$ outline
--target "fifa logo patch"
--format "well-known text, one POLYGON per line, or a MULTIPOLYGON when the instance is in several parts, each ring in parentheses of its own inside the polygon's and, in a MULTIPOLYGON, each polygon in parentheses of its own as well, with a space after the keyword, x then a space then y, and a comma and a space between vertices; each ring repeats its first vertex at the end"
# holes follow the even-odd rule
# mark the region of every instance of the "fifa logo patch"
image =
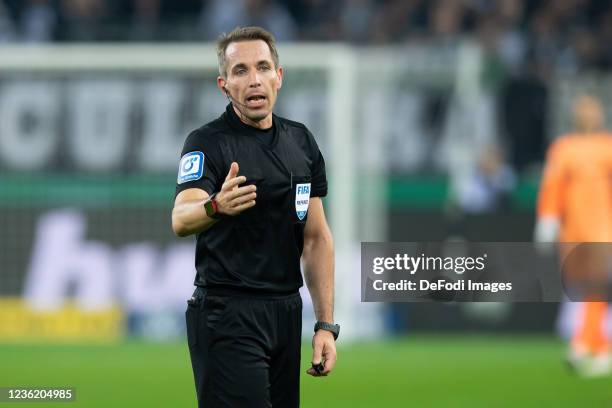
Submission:
POLYGON ((181 159, 179 167, 179 171, 177 179, 177 183, 180 184, 190 181, 197 180, 201 178, 203 174, 204 162, 204 155, 201 151, 196 151, 185 154, 181 159))
POLYGON ((296 185, 295 203, 296 213, 299 220, 303 220, 306 216, 308 210, 310 194, 311 187, 311 183, 302 183, 296 185))

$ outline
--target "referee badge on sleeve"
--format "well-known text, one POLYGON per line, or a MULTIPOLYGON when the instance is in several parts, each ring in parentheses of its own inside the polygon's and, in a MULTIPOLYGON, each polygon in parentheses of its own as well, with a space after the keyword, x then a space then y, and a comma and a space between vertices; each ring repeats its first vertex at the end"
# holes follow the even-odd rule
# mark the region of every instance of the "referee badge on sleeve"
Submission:
POLYGON ((177 179, 177 183, 180 184, 190 181, 198 180, 202 177, 204 170, 204 154, 198 150, 194 152, 186 153, 180 160, 179 170, 177 179))
POLYGON ((309 204, 310 193, 311 187, 311 183, 302 183, 300 184, 296 184, 295 205, 297 216, 300 221, 304 219, 307 213, 309 204))

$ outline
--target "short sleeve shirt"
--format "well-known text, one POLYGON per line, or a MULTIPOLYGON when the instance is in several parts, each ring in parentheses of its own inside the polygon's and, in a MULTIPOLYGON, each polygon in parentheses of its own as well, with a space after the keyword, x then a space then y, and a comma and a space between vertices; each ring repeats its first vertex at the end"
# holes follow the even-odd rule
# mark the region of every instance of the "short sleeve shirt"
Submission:
POLYGON ((220 117, 189 134, 182 150, 175 194, 190 188, 200 188, 210 195, 220 190, 232 162, 238 162, 240 175, 246 176, 247 182, 241 185, 255 184, 257 188, 256 205, 236 216, 223 218, 207 230, 197 235, 195 285, 210 288, 224 288, 262 293, 289 293, 297 291, 303 284, 300 268, 304 229, 308 216, 308 209, 311 197, 323 197, 328 193, 324 159, 313 136, 303 124, 273 115, 273 128, 271 138, 262 136, 261 131, 245 124, 241 121, 230 104, 220 117))

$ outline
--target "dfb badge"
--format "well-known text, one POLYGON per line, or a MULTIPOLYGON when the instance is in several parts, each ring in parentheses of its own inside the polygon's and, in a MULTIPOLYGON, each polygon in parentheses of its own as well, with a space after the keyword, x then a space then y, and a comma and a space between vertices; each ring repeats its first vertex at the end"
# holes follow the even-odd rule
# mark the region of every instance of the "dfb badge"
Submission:
POLYGON ((201 178, 203 174, 204 164, 204 154, 199 151, 195 151, 186 154, 181 158, 179 168, 177 183, 180 184, 190 181, 197 180, 201 178))

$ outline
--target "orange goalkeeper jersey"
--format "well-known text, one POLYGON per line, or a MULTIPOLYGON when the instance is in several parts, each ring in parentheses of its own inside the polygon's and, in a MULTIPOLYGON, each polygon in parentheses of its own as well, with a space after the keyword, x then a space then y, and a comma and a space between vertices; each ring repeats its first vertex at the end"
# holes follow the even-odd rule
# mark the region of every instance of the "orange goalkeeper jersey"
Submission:
POLYGON ((537 210, 538 219, 545 217, 554 217, 560 220, 561 226, 559 242, 612 242, 612 135, 608 133, 586 135, 572 134, 557 139, 549 148, 538 199, 537 210))

